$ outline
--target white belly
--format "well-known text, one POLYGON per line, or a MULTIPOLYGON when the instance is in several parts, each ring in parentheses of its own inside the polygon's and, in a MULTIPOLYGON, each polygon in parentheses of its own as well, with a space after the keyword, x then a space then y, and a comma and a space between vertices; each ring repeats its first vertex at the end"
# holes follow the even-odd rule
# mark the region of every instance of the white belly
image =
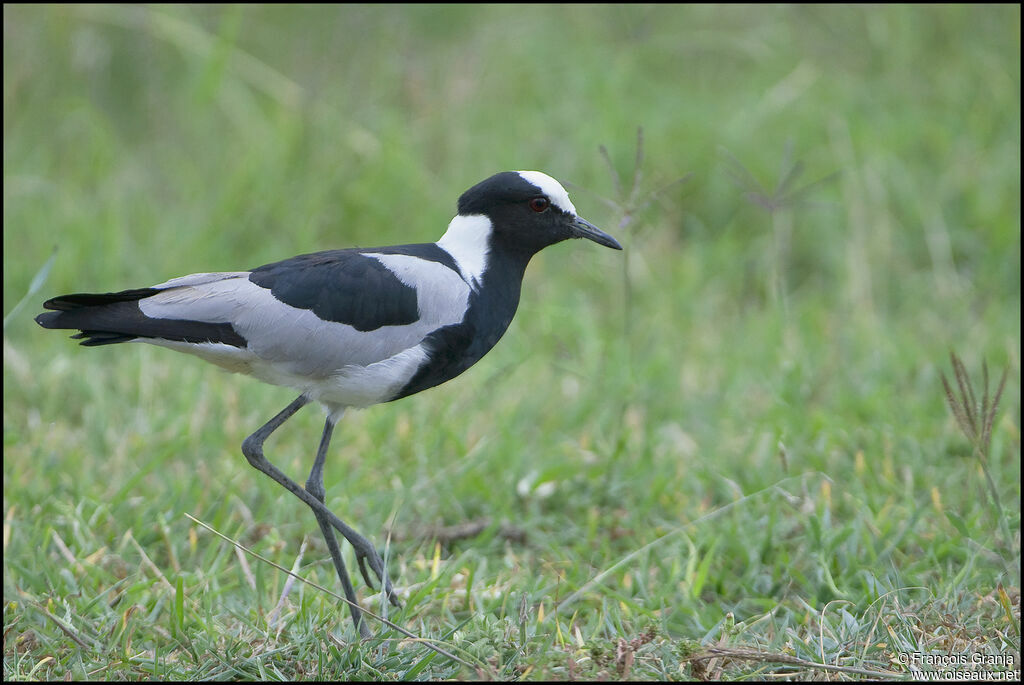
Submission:
POLYGON ((365 407, 389 400, 413 377, 428 356, 421 343, 383 360, 367 365, 346 365, 318 378, 293 373, 289 368, 291 362, 276 362, 262 359, 249 350, 220 343, 192 343, 152 339, 137 339, 138 342, 147 342, 194 355, 230 371, 249 375, 271 384, 294 388, 312 400, 321 402, 333 411, 345 407, 365 407))

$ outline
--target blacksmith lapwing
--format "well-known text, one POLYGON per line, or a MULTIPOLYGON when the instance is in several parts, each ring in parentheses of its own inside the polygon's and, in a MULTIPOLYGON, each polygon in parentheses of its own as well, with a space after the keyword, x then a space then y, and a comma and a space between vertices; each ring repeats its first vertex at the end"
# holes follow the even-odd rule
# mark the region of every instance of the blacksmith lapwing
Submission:
POLYGON ((538 171, 500 172, 467 190, 458 200, 458 213, 437 243, 333 250, 298 256, 248 271, 192 274, 146 288, 99 294, 73 294, 48 299, 36 321, 47 329, 78 329, 82 346, 96 346, 127 342, 145 342, 193 354, 229 370, 248 374, 266 382, 298 389, 301 395, 243 442, 242 450, 249 463, 297 496, 313 510, 325 538, 359 633, 369 636, 332 527, 353 545, 363 578, 372 587, 366 563, 379 578, 391 603, 399 604, 376 547, 333 514, 324 504, 323 466, 334 427, 347 407, 362 407, 403 398, 456 377, 480 359, 503 336, 517 309, 524 272, 531 257, 543 248, 570 238, 585 238, 614 249, 623 249, 615 239, 580 217, 561 184, 538 171), (324 405, 327 418, 313 467, 303 489, 264 457, 263 442, 291 416, 312 400, 324 405))

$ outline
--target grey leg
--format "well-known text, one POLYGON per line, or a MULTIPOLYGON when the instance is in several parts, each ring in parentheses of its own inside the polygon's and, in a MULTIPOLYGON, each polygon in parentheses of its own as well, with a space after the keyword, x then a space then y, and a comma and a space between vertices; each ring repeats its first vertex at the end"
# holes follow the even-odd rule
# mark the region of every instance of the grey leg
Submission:
MULTIPOLYGON (((353 545, 364 579, 372 586, 365 570, 364 560, 368 562, 375 575, 381 580, 389 600, 395 606, 401 605, 387 576, 382 559, 372 543, 342 521, 328 509, 322 501, 290 479, 265 457, 263 451, 263 444, 268 437, 288 419, 309 402, 306 397, 300 396, 278 414, 243 441, 242 450, 250 465, 267 475, 305 503, 315 512, 319 522, 321 518, 339 532, 353 545)), ((329 434, 325 437, 329 440, 329 434)))
MULTIPOLYGON (((329 521, 321 514, 314 509, 315 515, 328 547, 333 562, 349 604, 353 620, 359 634, 364 638, 370 638, 370 631, 365 621, 362 620, 357 598, 349 576, 333 529, 329 521)), ((326 455, 333 431, 334 425, 330 417, 327 418, 315 462, 305 485, 305 489, 323 504, 325 500, 325 490, 323 482, 323 471, 326 455)))

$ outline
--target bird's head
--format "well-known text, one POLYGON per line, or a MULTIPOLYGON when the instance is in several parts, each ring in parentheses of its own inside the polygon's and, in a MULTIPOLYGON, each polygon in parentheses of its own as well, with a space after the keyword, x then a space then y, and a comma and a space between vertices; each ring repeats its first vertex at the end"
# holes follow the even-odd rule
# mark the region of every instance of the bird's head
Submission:
POLYGON ((539 171, 510 171, 496 174, 467 190, 458 201, 459 217, 487 217, 494 240, 500 241, 506 249, 534 253, 545 247, 570 238, 585 238, 605 246, 621 250, 621 245, 612 237, 578 215, 565 189, 557 180, 539 171))

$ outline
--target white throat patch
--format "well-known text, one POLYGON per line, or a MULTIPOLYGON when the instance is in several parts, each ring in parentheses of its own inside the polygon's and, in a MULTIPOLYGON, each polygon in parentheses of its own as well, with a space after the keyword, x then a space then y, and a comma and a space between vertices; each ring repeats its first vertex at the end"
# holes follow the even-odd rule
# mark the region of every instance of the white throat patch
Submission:
POLYGON ((450 223, 444 235, 436 244, 450 254, 457 264, 464 280, 475 290, 479 288, 486 268, 492 230, 492 223, 486 215, 457 215, 450 223))
POLYGON ((554 204, 565 212, 573 216, 577 215, 576 209, 570 200, 565 188, 558 181, 544 173, 537 171, 518 171, 517 173, 525 180, 529 183, 539 188, 551 201, 554 204))

